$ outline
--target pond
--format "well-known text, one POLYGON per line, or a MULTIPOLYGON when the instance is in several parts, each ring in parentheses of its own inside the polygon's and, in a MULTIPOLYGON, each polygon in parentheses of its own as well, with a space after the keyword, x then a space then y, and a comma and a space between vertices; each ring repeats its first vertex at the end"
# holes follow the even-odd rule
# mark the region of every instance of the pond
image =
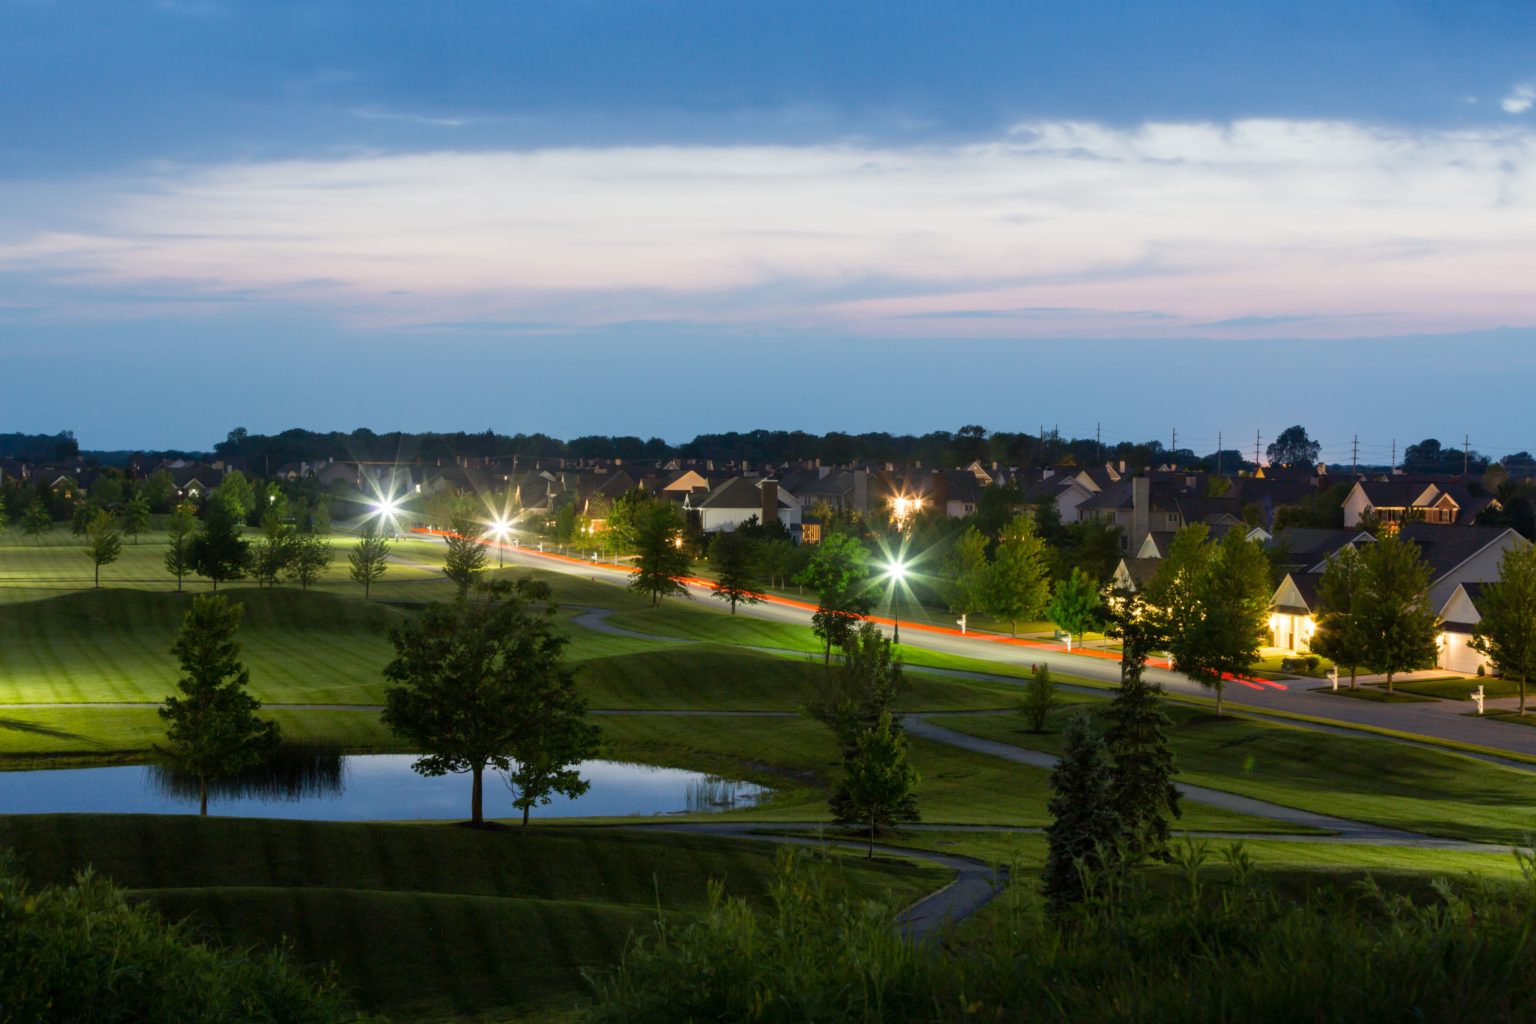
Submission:
MULTIPOLYGON (((341 821, 469 818, 471 782, 468 774, 426 778, 410 770, 415 755, 346 755, 303 750, 289 753, 261 769, 210 787, 210 815, 341 821)), ((155 765, 128 766, 0 772, 0 814, 61 813, 109 813, 196 814, 197 784, 155 765)), ((533 817, 585 817, 712 812, 753 805, 768 794, 761 786, 685 770, 599 760, 583 762, 578 769, 591 788, 578 799, 556 798, 548 805, 534 809, 533 817)), ((519 818, 501 773, 488 771, 485 777, 485 814, 492 818, 519 818)))

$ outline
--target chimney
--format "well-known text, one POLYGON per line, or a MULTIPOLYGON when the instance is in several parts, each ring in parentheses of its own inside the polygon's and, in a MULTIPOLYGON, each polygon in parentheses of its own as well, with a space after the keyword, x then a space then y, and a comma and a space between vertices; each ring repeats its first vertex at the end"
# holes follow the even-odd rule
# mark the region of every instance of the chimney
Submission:
POLYGON ((760 521, 763 525, 778 521, 778 491, 777 482, 772 479, 765 479, 759 486, 761 494, 762 510, 760 521))
POLYGON ((853 508, 862 514, 867 514, 869 510, 869 499, 868 495, 869 473, 866 469, 855 469, 853 473, 853 508))
POLYGON ((1133 508, 1132 513, 1132 528, 1130 538, 1130 552, 1133 557, 1137 554, 1150 532, 1150 479, 1143 474, 1132 479, 1133 508))

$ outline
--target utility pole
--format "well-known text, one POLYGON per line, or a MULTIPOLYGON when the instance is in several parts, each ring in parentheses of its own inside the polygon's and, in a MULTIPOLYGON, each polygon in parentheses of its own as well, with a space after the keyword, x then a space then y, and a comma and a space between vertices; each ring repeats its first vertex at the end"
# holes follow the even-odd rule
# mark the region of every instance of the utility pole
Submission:
POLYGON ((1218 476, 1222 473, 1222 434, 1219 430, 1218 435, 1218 442, 1216 456, 1216 472, 1218 476))
POLYGON ((1389 475, 1395 475, 1396 469, 1396 448, 1395 437, 1392 441, 1392 445, 1391 464, 1389 468, 1389 475))
POLYGON ((1255 473, 1257 476, 1260 462, 1261 432, 1256 429, 1254 455, 1255 473))
POLYGON ((1359 445, 1358 438, 1358 433, 1353 437, 1352 448, 1351 476, 1352 480, 1358 476, 1358 449, 1359 445))
POLYGON ((1463 481, 1467 480, 1469 469, 1469 435, 1464 434, 1464 449, 1463 472, 1463 481))
POLYGON ((1177 431, 1174 427, 1171 434, 1171 444, 1169 450, 1171 454, 1177 451, 1177 431))
POLYGON ((1045 431, 1042 423, 1039 428, 1039 455, 1040 463, 1043 467, 1046 461, 1045 452, 1045 431))
POLYGON ((1097 454, 1097 461, 1101 463, 1103 462, 1102 454, 1101 423, 1096 423, 1096 428, 1095 435, 1097 454))

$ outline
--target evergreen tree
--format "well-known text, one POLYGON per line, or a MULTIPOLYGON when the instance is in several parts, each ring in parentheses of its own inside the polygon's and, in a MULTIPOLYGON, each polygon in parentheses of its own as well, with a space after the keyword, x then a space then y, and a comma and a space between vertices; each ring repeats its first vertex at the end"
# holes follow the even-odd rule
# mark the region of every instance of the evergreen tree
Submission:
POLYGON ((484 526, 473 518, 467 511, 459 510, 451 515, 449 533, 444 537, 447 548, 443 572, 457 585, 459 599, 464 599, 476 578, 486 569, 488 562, 488 549, 483 542, 484 526))
POLYGON ((139 544, 139 536, 149 527, 150 519, 150 503, 142 493, 137 493, 124 505, 122 522, 124 532, 132 537, 135 545, 139 544))
POLYGON ((883 714, 891 714, 904 686, 901 660, 892 643, 873 622, 864 621, 845 646, 843 661, 825 672, 821 686, 807 697, 804 709, 806 713, 829 727, 836 736, 846 755, 861 732, 873 726, 883 714))
POLYGON ((1069 651, 1071 646, 1071 639, 1074 634, 1081 636, 1099 624, 1102 610, 1102 601, 1095 582, 1081 569, 1074 567, 1068 576, 1055 584, 1050 602, 1046 609, 1046 615, 1056 626, 1067 633, 1069 651))
POLYGON ((382 578, 388 567, 389 540, 378 531, 376 524, 369 522, 364 528, 361 536, 348 557, 350 580, 365 586, 365 601, 369 598, 372 584, 382 578))
POLYGON ((691 561, 682 544, 682 524, 675 508, 668 502, 647 498, 635 504, 632 513, 632 537, 636 552, 635 571, 629 583, 631 589, 650 598, 653 608, 668 596, 690 596, 682 580, 691 570, 691 561))
POLYGON ((1085 888, 1114 855, 1122 827, 1111 796, 1112 771, 1103 739, 1093 732, 1085 714, 1074 715, 1066 728, 1063 751, 1050 777, 1053 793, 1047 804, 1053 820, 1047 829, 1048 849, 1043 878, 1047 906, 1059 914, 1084 898, 1085 888))
POLYGON ((205 508, 204 525, 193 541, 191 547, 191 564, 196 573, 212 581, 215 593, 219 583, 243 578, 248 564, 250 546, 242 538, 240 525, 232 509, 220 502, 210 501, 205 508))
POLYGON ((166 753, 182 771, 199 779, 200 814, 207 814, 207 786, 210 779, 233 774, 267 760, 279 741, 278 725, 256 717, 262 703, 247 693, 249 674, 240 661, 240 645, 236 636, 244 608, 219 595, 195 596, 171 651, 178 657, 183 675, 177 683, 181 696, 168 696, 158 714, 168 725, 166 753))
POLYGON ((186 505, 176 507, 167 524, 168 545, 164 558, 164 564, 167 571, 176 577, 178 593, 182 591, 184 575, 194 570, 193 558, 198 530, 198 523, 190 507, 186 505))
POLYGON ((1025 685, 1023 695, 1019 702, 1019 710, 1030 723, 1030 732, 1037 734, 1042 733, 1049 715, 1059 702, 1055 692, 1055 685, 1051 678, 1049 666, 1040 662, 1034 669, 1029 680, 1025 685))
POLYGON ((888 712, 883 712, 874 723, 860 731, 851 750, 845 754, 843 776, 828 800, 835 821, 841 825, 868 828, 869 856, 872 860, 874 841, 878 831, 900 823, 920 820, 915 795, 921 777, 908 760, 905 736, 896 726, 888 712))
POLYGON ((1009 621, 1012 636, 1017 636, 1017 623, 1022 620, 1031 620, 1043 614, 1049 599, 1049 567, 1045 543, 1035 531, 1033 521, 1028 515, 1019 515, 1009 522, 998 544, 987 578, 987 611, 995 617, 1009 621))
POLYGON ((1177 769, 1167 734, 1172 723, 1165 711, 1161 687, 1143 678, 1147 655, 1162 641, 1153 626, 1143 615, 1134 596, 1123 601, 1111 629, 1122 641, 1121 684, 1105 713, 1109 723, 1104 737, 1111 764, 1111 803, 1119 819, 1125 848, 1159 859, 1167 857, 1171 818, 1181 817, 1180 795, 1173 781, 1177 769))
POLYGON ((1351 546, 1346 546, 1330 557, 1317 583, 1318 609, 1315 631, 1311 641, 1311 650, 1348 670, 1351 690, 1356 688, 1358 670, 1364 659, 1365 641, 1356 612, 1362 581, 1362 561, 1357 550, 1351 546))
POLYGON ((290 558, 285 573, 287 580, 301 583, 301 588, 307 590, 308 586, 318 581, 332 562, 334 552, 328 540, 320 535, 310 533, 299 535, 293 538, 290 558))
POLYGON ((1498 581, 1484 587, 1477 604, 1482 618, 1474 629, 1473 648, 1489 656, 1496 670, 1506 679, 1518 679, 1520 687, 1519 714, 1526 714, 1526 685, 1536 671, 1536 545, 1506 550, 1501 561, 1498 581))
POLYGON ((97 509, 86 526, 86 553, 92 559, 94 567, 94 586, 99 589, 101 567, 117 560, 121 554, 122 544, 122 536, 114 516, 105 509, 97 509))
POLYGON ((1434 665, 1437 658, 1438 617, 1428 600, 1430 569, 1421 558, 1417 545, 1392 532, 1361 550, 1360 586, 1355 612, 1363 641, 1362 662, 1369 671, 1386 675, 1387 693, 1392 694, 1394 675, 1434 665))
POLYGON ((23 533, 28 536, 35 536, 53 529, 53 520, 41 498, 35 498, 27 507, 22 518, 23 533))
POLYGON ((717 535, 711 545, 710 554, 717 577, 712 589, 714 596, 729 603, 733 616, 738 603, 755 604, 763 601, 760 554, 757 544, 739 532, 733 531, 717 535))

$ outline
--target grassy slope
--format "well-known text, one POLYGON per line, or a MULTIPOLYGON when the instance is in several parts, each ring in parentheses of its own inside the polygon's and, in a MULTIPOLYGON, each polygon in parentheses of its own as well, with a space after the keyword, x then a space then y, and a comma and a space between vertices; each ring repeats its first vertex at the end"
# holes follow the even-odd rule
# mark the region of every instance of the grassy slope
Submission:
MULTIPOLYGON (((1491 842, 1512 842, 1536 830, 1536 808, 1531 798, 1536 775, 1451 753, 1368 738, 1324 733, 1229 715, 1222 719, 1174 705, 1168 709, 1176 724, 1170 735, 1182 780, 1291 806, 1429 834, 1491 842)), ((1056 751, 1060 743, 1060 731, 1041 736, 1023 733, 1016 717, 966 716, 938 720, 954 730, 1029 748, 1056 751)))
MULTIPOLYGON (((185 817, 67 815, 0 818, 0 845, 14 849, 24 870, 40 881, 59 881, 88 864, 176 916, 195 915, 226 941, 275 943, 286 934, 304 962, 334 961, 363 1004, 399 1015, 462 1013, 548 1001, 567 1004, 584 994, 580 969, 614 964, 630 931, 647 927, 657 906, 687 914, 702 908, 710 878, 723 880, 733 893, 761 898, 774 851, 762 845, 699 837, 560 828, 484 832, 441 826, 335 824, 185 817)), ((901 906, 944 883, 944 873, 903 863, 863 863, 850 857, 841 876, 851 892, 884 898, 901 906)))

